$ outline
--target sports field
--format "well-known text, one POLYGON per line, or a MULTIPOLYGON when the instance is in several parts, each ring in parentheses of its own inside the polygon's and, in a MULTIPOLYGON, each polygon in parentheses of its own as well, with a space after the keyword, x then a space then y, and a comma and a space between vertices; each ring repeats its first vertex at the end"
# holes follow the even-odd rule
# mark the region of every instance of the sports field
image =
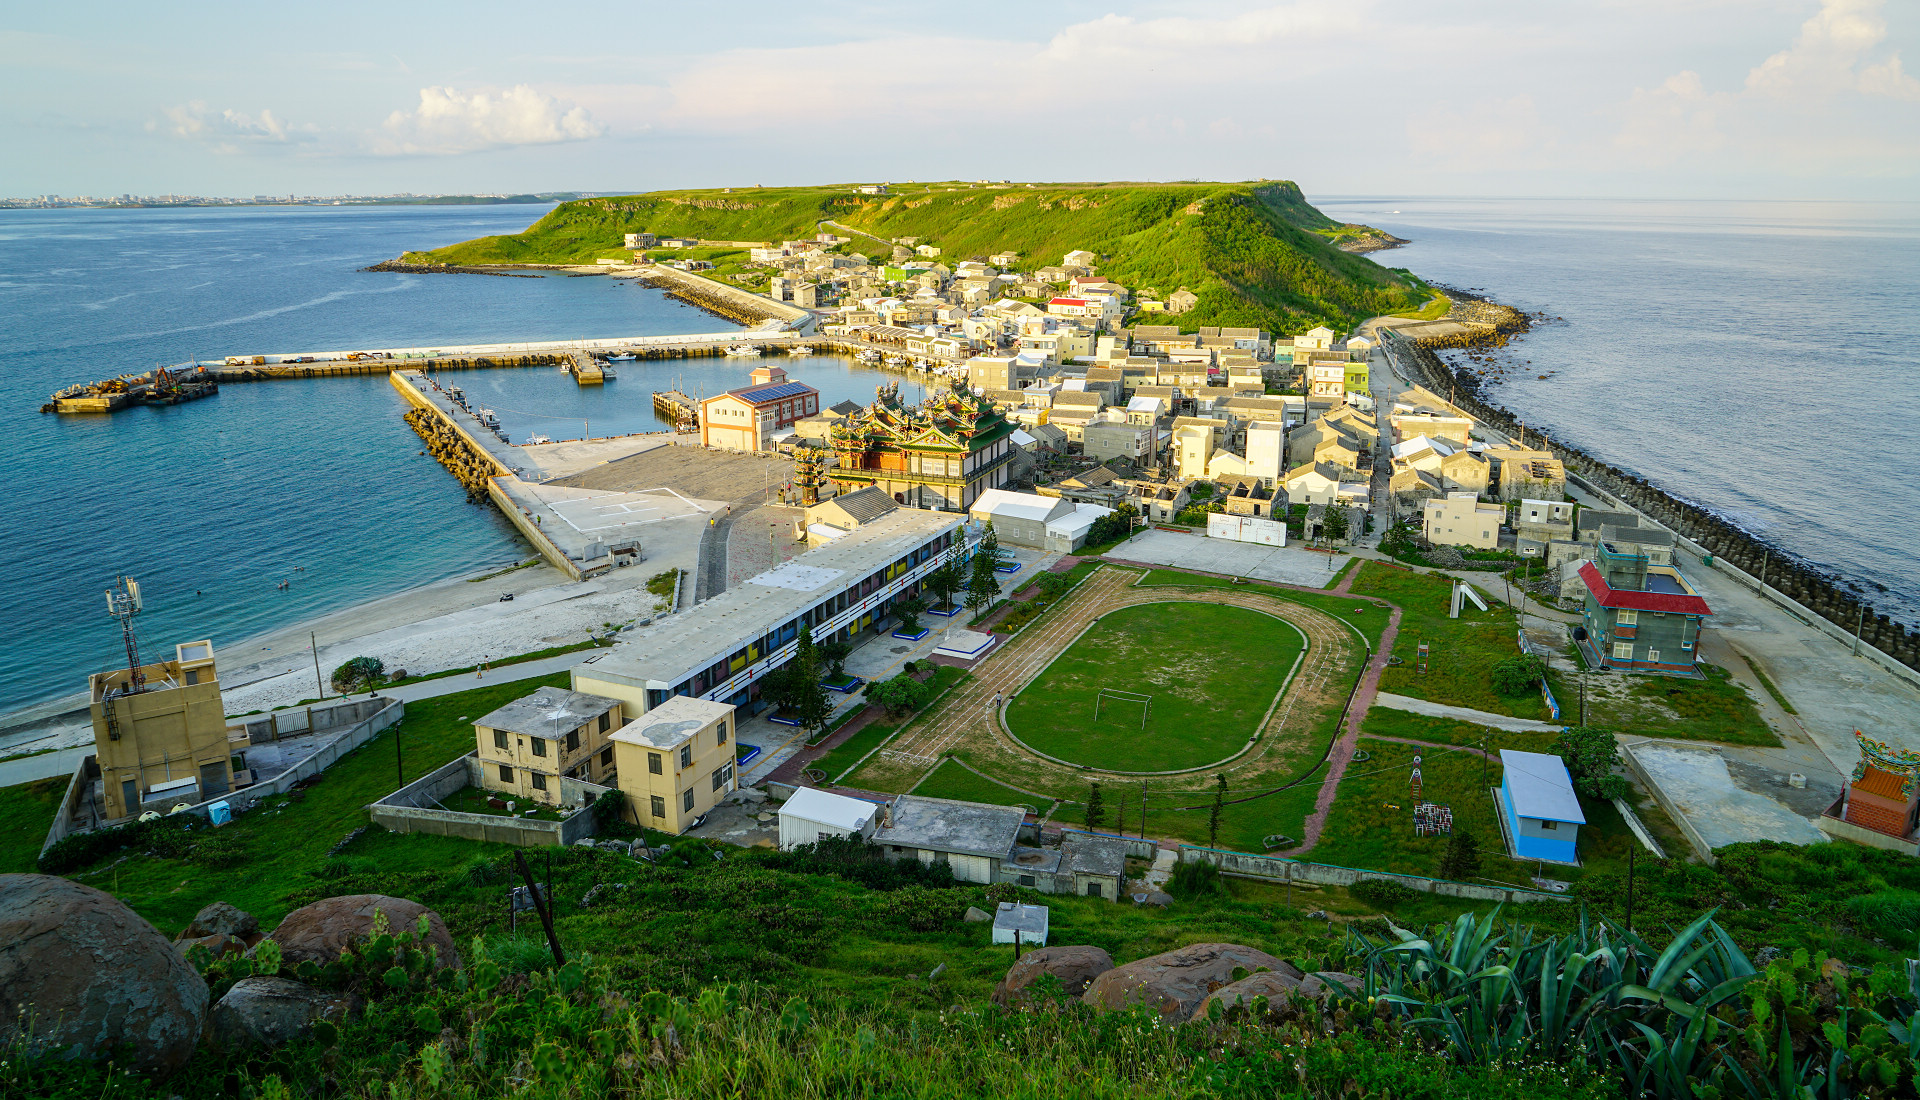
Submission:
POLYGON ((1046 668, 1006 708, 1010 732, 1037 751, 1067 762, 1116 771, 1153 772, 1198 768, 1232 756, 1244 746, 1270 708, 1302 648, 1301 634, 1286 621, 1247 608, 1192 602, 1142 604, 1109 612, 1046 668), (1125 698, 1098 699, 1102 688, 1152 697, 1150 706, 1125 698))

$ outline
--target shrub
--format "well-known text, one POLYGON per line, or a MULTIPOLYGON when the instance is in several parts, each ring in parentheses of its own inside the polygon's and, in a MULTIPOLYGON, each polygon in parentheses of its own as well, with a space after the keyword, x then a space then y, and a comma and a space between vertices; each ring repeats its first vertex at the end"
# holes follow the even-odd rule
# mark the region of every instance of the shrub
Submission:
POLYGON ((1192 900, 1208 896, 1225 895, 1227 891, 1217 866, 1205 859, 1177 863, 1168 880, 1166 889, 1169 894, 1184 900, 1192 900))
POLYGON ((358 691, 369 691, 380 683, 385 673, 383 662, 378 657, 358 656, 343 663, 334 670, 330 678, 332 687, 343 694, 352 694, 358 691))
POLYGON ((1618 745, 1610 731, 1588 727, 1574 726, 1562 731, 1555 746, 1556 753, 1561 756, 1577 791, 1590 797, 1609 799, 1624 797, 1630 789, 1626 780, 1614 772, 1618 759, 1618 745))
POLYGON ((1377 908, 1388 909, 1413 899, 1417 892, 1400 882, 1388 879, 1367 879, 1354 883, 1349 889, 1350 895, 1377 908))
POLYGON ((1920 894, 1908 889, 1890 888, 1848 898, 1843 904, 1845 911, 1858 922, 1873 929, 1875 934, 1882 935, 1894 933, 1911 935, 1916 929, 1920 929, 1920 894))
POLYGON ((1502 694, 1512 696, 1524 695, 1533 690, 1546 673, 1545 663, 1537 656, 1530 654, 1517 654, 1497 662, 1491 669, 1491 679, 1494 689, 1502 694))
POLYGON ((865 693, 870 702, 883 706, 890 714, 900 715, 916 711, 927 705, 933 695, 934 687, 932 683, 919 681, 909 671, 888 680, 870 684, 865 693))

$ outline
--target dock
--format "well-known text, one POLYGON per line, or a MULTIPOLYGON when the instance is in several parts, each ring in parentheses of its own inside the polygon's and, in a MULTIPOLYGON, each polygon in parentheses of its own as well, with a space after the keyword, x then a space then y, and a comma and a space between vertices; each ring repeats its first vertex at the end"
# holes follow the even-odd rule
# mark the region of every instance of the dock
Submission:
POLYGON ((661 419, 673 423, 678 431, 688 432, 698 430, 698 406, 696 401, 681 391, 676 390, 656 391, 652 394, 652 403, 655 414, 661 419))

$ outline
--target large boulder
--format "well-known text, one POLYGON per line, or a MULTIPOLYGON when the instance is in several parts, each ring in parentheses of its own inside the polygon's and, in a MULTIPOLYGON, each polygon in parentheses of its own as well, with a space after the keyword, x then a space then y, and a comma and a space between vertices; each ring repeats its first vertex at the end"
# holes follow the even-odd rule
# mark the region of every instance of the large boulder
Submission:
POLYGON ((121 902, 102 891, 58 877, 33 874, 0 875, 0 1048, 23 1038, 82 1057, 106 1055, 130 1046, 137 1070, 158 1076, 178 1069, 193 1053, 206 1018, 209 993, 206 983, 162 934, 121 902))
POLYGON ((413 932, 421 914, 428 916, 429 930, 426 946, 434 947, 439 968, 460 968, 463 964, 442 917, 418 902, 381 895, 365 894, 334 897, 321 900, 290 913, 269 937, 281 947, 284 968, 291 968, 307 960, 322 965, 338 960, 345 948, 372 935, 375 912, 385 912, 391 933, 413 932))
POLYGON ((1049 946, 1028 952, 1011 967, 991 995, 992 1002, 1003 1005, 1015 1005, 1027 999, 1026 989, 1046 974, 1058 978, 1068 996, 1081 997, 1094 978, 1114 968, 1113 960, 1106 950, 1090 946, 1049 946))
POLYGON ((1323 999, 1338 986, 1348 992, 1356 994, 1361 992, 1364 986, 1363 980, 1356 976, 1342 972, 1315 972, 1302 980, 1299 990, 1300 995, 1319 999, 1323 999))
POLYGON ((204 946, 211 952, 214 960, 230 955, 243 955, 248 951, 250 946, 245 940, 231 934, 214 934, 193 938, 183 938, 176 940, 174 946, 184 956, 195 946, 204 946))
POLYGON ((1205 997, 1193 1014, 1192 1019, 1198 1021, 1206 1019, 1212 1004, 1219 1002, 1224 1010, 1244 1005, 1250 1009, 1256 997, 1264 997, 1271 1003, 1276 1003, 1299 991, 1302 979, 1296 976, 1297 971, 1270 970, 1257 972, 1221 987, 1205 997))
POLYGON ((1291 976, 1297 981, 1303 976, 1297 968, 1258 949, 1232 944, 1200 943, 1142 959, 1108 971, 1096 978, 1083 996, 1084 1003, 1099 1010, 1118 1010, 1137 1004, 1152 1005, 1166 1020, 1188 1020, 1209 994, 1235 981, 1235 967, 1252 973, 1262 968, 1291 976))
POLYGON ((197 939, 219 935, 232 936, 251 940, 259 930, 258 920, 251 915, 225 902, 214 902, 201 910, 181 934, 180 940, 197 939))
POLYGON ((329 993, 286 978, 271 976, 252 976, 237 982, 212 1009, 209 1027, 211 1042, 221 1050, 236 1051, 258 1046, 269 1047, 311 1036, 315 1022, 322 1019, 338 1024, 359 1010, 358 998, 348 993, 329 993))

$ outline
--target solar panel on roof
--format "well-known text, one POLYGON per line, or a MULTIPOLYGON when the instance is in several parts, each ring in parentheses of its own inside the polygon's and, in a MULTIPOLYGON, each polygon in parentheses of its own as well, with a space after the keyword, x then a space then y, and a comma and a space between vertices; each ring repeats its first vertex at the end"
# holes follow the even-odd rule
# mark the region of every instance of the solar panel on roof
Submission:
POLYGON ((814 392, 813 387, 801 382, 783 382, 745 388, 729 392, 753 402, 763 402, 781 400, 814 392))

